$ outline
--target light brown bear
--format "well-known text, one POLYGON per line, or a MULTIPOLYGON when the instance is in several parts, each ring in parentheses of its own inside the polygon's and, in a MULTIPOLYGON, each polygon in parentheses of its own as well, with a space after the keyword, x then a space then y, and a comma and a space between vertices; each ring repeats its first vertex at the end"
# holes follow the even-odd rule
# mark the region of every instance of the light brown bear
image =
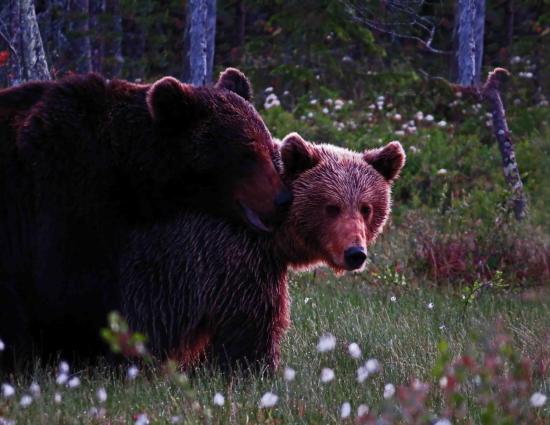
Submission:
POLYGON ((128 320, 132 329, 143 332, 149 336, 151 351, 160 358, 172 357, 179 360, 184 368, 201 360, 215 361, 222 369, 229 369, 238 363, 273 370, 279 362, 280 341, 289 323, 287 275, 290 268, 302 269, 325 264, 337 272, 362 269, 365 263, 367 247, 375 241, 389 216, 391 186, 405 163, 405 155, 399 142, 392 142, 382 148, 358 153, 338 147, 308 143, 295 133, 286 137, 281 146, 284 180, 292 190, 294 197, 288 216, 280 228, 273 234, 258 234, 238 225, 203 214, 184 214, 171 223, 153 226, 134 235, 121 266, 121 284, 122 313, 128 320))

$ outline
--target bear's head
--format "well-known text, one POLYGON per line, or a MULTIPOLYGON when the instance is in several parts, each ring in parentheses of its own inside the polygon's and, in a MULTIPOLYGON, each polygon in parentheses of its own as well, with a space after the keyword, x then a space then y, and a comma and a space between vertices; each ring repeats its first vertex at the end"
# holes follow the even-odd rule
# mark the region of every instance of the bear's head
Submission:
POLYGON ((284 172, 284 179, 292 190, 294 199, 284 226, 290 229, 293 246, 302 251, 290 262, 296 267, 306 267, 322 262, 338 272, 360 270, 364 267, 367 256, 367 247, 372 244, 382 230, 390 212, 391 201, 390 197, 392 184, 399 174, 405 162, 405 154, 399 142, 392 142, 380 149, 368 150, 361 154, 346 149, 324 144, 315 145, 305 141, 296 133, 292 133, 283 140, 281 150, 284 172))
POLYGON ((215 208, 225 216, 233 216, 244 220, 256 228, 264 231, 271 230, 271 225, 279 220, 281 210, 290 203, 290 193, 285 189, 280 176, 280 153, 265 124, 251 103, 252 91, 249 80, 238 70, 228 67, 213 87, 196 87, 182 83, 171 77, 165 77, 153 84, 147 92, 147 105, 157 133, 160 138, 177 143, 180 150, 184 171, 200 181, 198 187, 208 188, 208 193, 202 193, 203 197, 214 198, 215 208))

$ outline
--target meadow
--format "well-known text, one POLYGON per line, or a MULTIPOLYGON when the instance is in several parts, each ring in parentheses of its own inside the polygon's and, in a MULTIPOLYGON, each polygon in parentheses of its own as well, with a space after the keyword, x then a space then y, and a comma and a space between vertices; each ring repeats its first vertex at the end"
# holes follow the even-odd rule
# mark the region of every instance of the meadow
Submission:
POLYGON ((230 378, 212 370, 200 370, 187 380, 165 370, 140 370, 135 378, 125 367, 114 371, 103 366, 68 371, 68 380, 60 385, 56 379, 62 371, 38 365, 31 375, 14 377, 12 384, 16 392, 11 397, 0 397, 2 424, 131 424, 260 423, 277 424, 320 423, 372 423, 375 417, 387 417, 386 423, 452 423, 441 421, 453 410, 453 423, 548 423, 550 416, 548 405, 534 407, 531 398, 534 392, 549 393, 550 387, 547 371, 548 364, 550 297, 547 291, 528 293, 483 293, 468 302, 459 291, 412 287, 387 283, 372 287, 360 275, 339 280, 317 274, 296 275, 291 284, 293 324, 284 340, 281 369, 273 377, 239 372, 230 378), (451 375, 451 362, 466 354, 481 366, 473 372, 466 375, 450 399, 440 378, 451 375), (534 361, 532 376, 521 378, 514 369, 528 358, 534 361), (371 361, 372 373, 360 383, 358 371, 370 359, 378 360, 379 368, 371 361), (262 397, 269 391, 278 397, 273 407, 260 407, 262 397), (495 355, 503 362, 500 370, 491 372, 489 357, 495 355), (335 336, 335 347, 325 340, 319 348, 319 339, 328 334, 335 336), (366 405, 371 416, 358 420, 358 409, 366 410, 366 405), (534 369, 543 363, 547 374, 538 376, 534 369), (24 395, 32 396, 32 402, 25 407, 24 395), (391 389, 387 384, 391 384, 398 390, 390 396, 391 389), (349 349, 351 343, 357 343, 359 350, 349 349))

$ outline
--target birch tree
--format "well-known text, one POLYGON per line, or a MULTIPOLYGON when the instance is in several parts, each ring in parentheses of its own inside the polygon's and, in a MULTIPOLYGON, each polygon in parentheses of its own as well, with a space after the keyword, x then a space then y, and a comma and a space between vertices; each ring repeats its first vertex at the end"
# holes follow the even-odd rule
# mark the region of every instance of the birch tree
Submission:
POLYGON ((204 85, 210 82, 212 78, 213 59, 214 55, 216 10, 216 0, 189 0, 187 4, 187 16, 184 47, 186 51, 185 56, 183 79, 188 82, 197 86, 204 85))
POLYGON ((36 17, 35 6, 33 0, 10 0, 10 29, 9 44, 10 52, 9 73, 8 80, 10 85, 15 85, 32 80, 48 80, 51 78, 36 17))

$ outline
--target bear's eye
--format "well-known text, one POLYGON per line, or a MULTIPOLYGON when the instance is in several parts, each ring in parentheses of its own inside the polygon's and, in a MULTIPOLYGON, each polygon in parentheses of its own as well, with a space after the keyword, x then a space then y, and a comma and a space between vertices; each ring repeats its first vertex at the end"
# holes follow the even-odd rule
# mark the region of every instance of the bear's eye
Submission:
POLYGON ((325 209, 326 214, 330 217, 335 217, 339 215, 340 211, 340 207, 331 204, 326 206, 325 209))
POLYGON ((363 205, 361 208, 361 214, 366 218, 368 218, 370 216, 371 208, 367 205, 363 205))

